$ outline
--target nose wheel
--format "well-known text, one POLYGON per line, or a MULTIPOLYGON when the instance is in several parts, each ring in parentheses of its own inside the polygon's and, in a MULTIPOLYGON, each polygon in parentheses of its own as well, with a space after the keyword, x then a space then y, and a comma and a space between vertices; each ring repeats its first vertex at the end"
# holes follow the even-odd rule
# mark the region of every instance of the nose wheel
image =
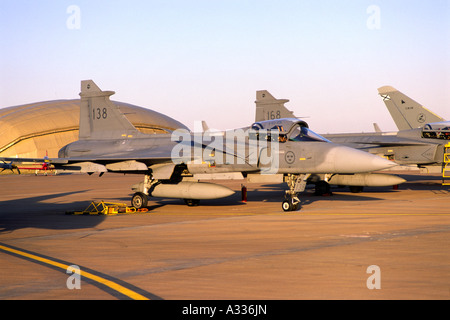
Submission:
POLYGON ((292 196, 294 197, 287 197, 282 203, 282 207, 283 211, 287 212, 290 211, 297 211, 300 207, 300 201, 297 196, 292 196))
POLYGON ((307 180, 310 176, 310 174, 289 174, 285 177, 285 181, 290 189, 286 191, 285 198, 282 204, 282 208, 284 212, 293 211, 297 211, 300 207, 300 201, 298 197, 298 193, 303 192, 306 186, 307 180))

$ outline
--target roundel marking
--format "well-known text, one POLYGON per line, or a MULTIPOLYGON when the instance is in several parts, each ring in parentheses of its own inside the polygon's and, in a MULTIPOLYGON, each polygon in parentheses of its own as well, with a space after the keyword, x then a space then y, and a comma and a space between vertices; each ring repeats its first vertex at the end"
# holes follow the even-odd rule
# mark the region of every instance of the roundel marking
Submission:
POLYGON ((295 161, 295 154, 291 151, 290 151, 285 154, 285 159, 286 163, 291 164, 293 164, 295 161))
POLYGON ((417 121, 420 123, 424 123, 426 120, 426 115, 422 113, 420 113, 417 118, 417 121))

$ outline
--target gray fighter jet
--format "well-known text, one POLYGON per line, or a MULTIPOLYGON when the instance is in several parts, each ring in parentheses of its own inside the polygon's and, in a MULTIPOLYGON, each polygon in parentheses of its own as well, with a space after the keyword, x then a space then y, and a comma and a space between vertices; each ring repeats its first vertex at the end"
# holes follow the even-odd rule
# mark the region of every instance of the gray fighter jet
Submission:
MULTIPOLYGON (((176 130, 169 134, 144 134, 137 130, 110 100, 113 91, 103 91, 91 80, 81 81, 81 94, 79 140, 65 146, 59 151, 58 158, 48 160, 57 170, 73 170, 90 174, 110 172, 144 174, 145 180, 131 188, 135 191, 131 201, 133 206, 137 208, 147 207, 149 197, 174 198, 184 199, 188 205, 196 205, 199 200, 227 197, 235 192, 225 187, 214 183, 201 182, 196 178, 196 174, 216 174, 237 172, 253 181, 259 180, 285 181, 289 187, 282 205, 284 211, 298 210, 300 203, 298 193, 304 190, 308 178, 315 174, 351 174, 385 169, 397 165, 392 162, 359 150, 334 144, 310 130, 306 122, 296 118, 281 118, 259 121, 248 127, 222 132, 211 132, 194 133, 184 129, 176 130)), ((39 162, 43 159, 30 159, 0 158, 0 161, 15 163, 20 162, 39 162)))
MULTIPOLYGON (((390 86, 385 86, 378 89, 379 94, 383 100, 399 130, 398 132, 382 132, 376 123, 374 133, 367 133, 321 134, 327 139, 333 142, 368 152, 393 161, 402 165, 415 165, 429 173, 441 173, 444 153, 444 146, 450 142, 450 122, 435 114, 401 92, 390 86)), ((340 185, 348 185, 354 193, 361 191, 364 186, 383 186, 396 185, 406 181, 396 176, 383 174, 374 175, 365 173, 350 176, 334 175, 327 181, 331 184, 340 185)), ((271 94, 264 90, 257 92, 256 109, 256 120, 266 119, 286 114, 294 115, 292 111, 288 110, 283 104, 290 100, 275 99, 271 94)))
POLYGON ((444 145, 450 142, 450 121, 446 121, 441 117, 435 114, 401 92, 390 86, 383 86, 378 89, 379 94, 383 100, 399 130, 398 132, 381 132, 378 127, 374 133, 325 134, 325 137, 334 142, 370 152, 394 161, 399 164, 406 165, 416 165, 425 172, 432 173, 441 173, 443 160, 444 149, 444 145))
MULTIPOLYGON (((316 189, 316 194, 325 194, 330 192, 330 185, 348 186, 352 192, 358 192, 362 191, 363 187, 381 187, 399 185, 407 180, 394 175, 379 173, 374 174, 369 172, 349 174, 342 174, 331 172, 330 173, 314 174, 308 178, 308 183, 314 184, 316 189)), ((255 121, 259 121, 273 119, 286 116, 295 117, 294 113, 288 109, 284 104, 290 101, 286 99, 277 99, 266 90, 261 90, 256 92, 256 106, 255 121)), ((332 142, 340 143, 334 139, 334 135, 321 135, 332 142)), ((360 147, 357 143, 351 148, 356 148, 360 147)))

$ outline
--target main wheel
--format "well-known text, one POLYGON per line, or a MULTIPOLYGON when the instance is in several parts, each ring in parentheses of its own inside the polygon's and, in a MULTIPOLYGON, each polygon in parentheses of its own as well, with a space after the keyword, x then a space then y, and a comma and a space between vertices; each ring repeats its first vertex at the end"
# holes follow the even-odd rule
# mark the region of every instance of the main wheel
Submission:
POLYGON ((287 200, 283 201, 282 205, 282 209, 286 212, 288 211, 292 211, 293 208, 291 202, 287 200))
POLYGON ((138 192, 133 195, 131 202, 132 206, 138 209, 146 208, 148 204, 148 197, 144 193, 138 192))
POLYGON ((319 195, 330 194, 330 185, 326 181, 320 180, 322 181, 318 181, 315 185, 315 195, 319 195))

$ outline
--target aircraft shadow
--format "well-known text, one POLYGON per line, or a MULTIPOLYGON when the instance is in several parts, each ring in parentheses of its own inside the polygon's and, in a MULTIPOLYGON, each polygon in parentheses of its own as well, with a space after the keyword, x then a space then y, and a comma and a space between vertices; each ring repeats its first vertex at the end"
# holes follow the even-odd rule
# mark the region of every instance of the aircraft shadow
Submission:
MULTIPOLYGON (((342 188, 338 189, 332 188, 332 195, 314 195, 314 187, 309 187, 302 193, 300 193, 299 197, 302 203, 302 206, 307 205, 316 201, 320 201, 328 198, 341 201, 368 201, 381 200, 381 198, 374 196, 378 192, 398 192, 389 188, 384 188, 378 189, 374 188, 366 193, 352 193, 347 189, 342 188)), ((284 184, 269 184, 267 185, 260 185, 254 188, 249 184, 247 188, 247 202, 274 202, 281 203, 284 199, 286 187, 284 184)), ((225 198, 212 200, 201 200, 199 205, 202 206, 219 207, 234 206, 239 206, 246 205, 242 198, 242 194, 241 190, 235 190, 236 192, 231 196, 225 198)), ((185 207, 186 205, 184 201, 179 199, 172 199, 150 198, 149 203, 149 210, 159 208, 167 205, 185 207)))
MULTIPOLYGON (((366 202, 383 200, 383 197, 378 197, 377 194, 394 193, 400 192, 400 190, 393 190, 392 187, 380 188, 366 188, 369 190, 358 193, 351 193, 348 187, 339 188, 337 187, 331 186, 331 193, 323 195, 316 195, 313 186, 308 186, 304 192, 299 194, 299 198, 301 202, 300 209, 295 211, 300 211, 304 208, 318 201, 331 201, 339 203, 340 202, 359 202, 363 201, 366 202)), ((248 193, 247 202, 276 202, 280 203, 280 211, 281 209, 281 204, 284 199, 285 191, 287 188, 283 184, 279 185, 268 185, 255 189, 250 189, 248 193)))
POLYGON ((415 175, 401 174, 399 176, 408 181, 399 186, 399 190, 422 190, 420 191, 428 190, 434 192, 441 192, 444 190, 450 191, 450 186, 442 186, 442 176, 436 175, 415 175))
MULTIPOLYGON (((348 188, 343 188, 331 187, 331 194, 320 195, 316 195, 314 191, 314 187, 309 186, 305 191, 299 194, 299 198, 303 205, 317 201, 320 201, 329 198, 334 200, 347 201, 368 201, 381 200, 381 198, 374 196, 378 192, 398 192, 395 190, 390 190, 385 188, 382 190, 374 188, 368 191, 370 192, 352 193, 351 194, 348 188)), ((282 184, 278 185, 265 185, 261 187, 253 189, 250 186, 248 193, 247 201, 264 202, 282 202, 284 199, 286 187, 282 184)))
MULTIPOLYGON (((76 216, 66 215, 65 211, 83 210, 89 205, 91 201, 77 201, 66 203, 58 202, 57 198, 86 192, 90 190, 83 190, 72 192, 68 192, 10 200, 0 201, 0 234, 24 228, 35 228, 63 230, 93 228, 103 222, 107 216, 101 215, 76 216)), ((450 192, 450 187, 441 185, 442 177, 425 175, 399 175, 408 181, 400 185, 397 191, 390 187, 366 187, 362 193, 351 193, 348 188, 331 187, 332 195, 319 196, 314 194, 314 189, 313 185, 308 185, 306 190, 299 196, 302 207, 315 202, 330 199, 334 201, 369 201, 382 200, 383 197, 376 196, 385 193, 395 193, 404 190, 428 190, 432 192, 450 192)), ((285 192, 287 188, 285 184, 277 184, 257 185, 247 184, 247 203, 260 202, 281 203, 284 199, 285 192)), ((247 204, 242 199, 242 191, 238 189, 232 196, 223 199, 207 200, 200 201, 200 205, 213 207, 240 206, 247 204)), ((149 202, 149 211, 169 205, 185 209, 186 205, 181 199, 171 199, 151 198, 149 202)), ((121 202, 129 204, 131 194, 121 198, 109 200, 115 202, 121 202)))
POLYGON ((103 215, 87 216, 83 218, 79 216, 72 216, 64 214, 67 211, 72 211, 76 208, 83 210, 89 205, 90 201, 78 201, 67 203, 59 203, 51 200, 56 198, 78 193, 87 192, 85 191, 70 192, 24 198, 12 200, 0 201, 0 234, 24 228, 36 228, 62 230, 91 228, 96 226, 102 222, 105 218, 103 215))
MULTIPOLYGON (((220 207, 243 205, 245 204, 242 203, 240 194, 236 193, 236 194, 230 196, 226 198, 218 199, 204 200, 200 200, 199 205, 203 206, 220 207)), ((186 203, 181 199, 168 199, 154 198, 149 200, 149 209, 156 208, 168 205, 175 206, 182 206, 187 207, 186 203)))

